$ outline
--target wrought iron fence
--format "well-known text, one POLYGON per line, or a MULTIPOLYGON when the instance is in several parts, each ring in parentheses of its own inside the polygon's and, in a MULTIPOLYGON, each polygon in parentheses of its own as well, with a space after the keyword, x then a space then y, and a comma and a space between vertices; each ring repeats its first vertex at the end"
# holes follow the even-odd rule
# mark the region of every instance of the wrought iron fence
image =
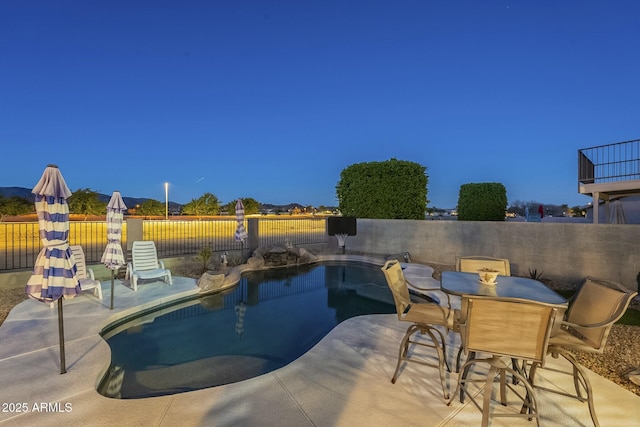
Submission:
POLYGON ((320 217, 314 217, 310 218, 282 219, 263 218, 259 220, 258 231, 259 246, 270 246, 282 243, 294 245, 323 243, 326 242, 326 218, 320 217))
POLYGON ((587 184, 593 184, 640 179, 640 140, 634 140, 617 143, 582 149, 578 150, 578 179, 580 183, 587 184))
MULTIPOLYGON (((217 220, 147 220, 143 221, 143 239, 155 241, 159 257, 166 257, 195 254, 207 245, 215 252, 240 250, 245 249, 246 243, 235 241, 233 237, 236 225, 235 218, 217 220)), ((313 218, 261 218, 245 223, 250 235, 255 223, 258 246, 268 246, 276 244, 306 245, 326 243, 326 219, 321 217, 313 218)), ((0 271, 32 268, 42 246, 37 222, 8 222, 0 224, 0 271)), ((70 225, 69 244, 83 246, 88 263, 99 263, 107 243, 105 221, 71 221, 70 225)), ((123 223, 122 246, 126 253, 127 241, 127 223, 123 223)))

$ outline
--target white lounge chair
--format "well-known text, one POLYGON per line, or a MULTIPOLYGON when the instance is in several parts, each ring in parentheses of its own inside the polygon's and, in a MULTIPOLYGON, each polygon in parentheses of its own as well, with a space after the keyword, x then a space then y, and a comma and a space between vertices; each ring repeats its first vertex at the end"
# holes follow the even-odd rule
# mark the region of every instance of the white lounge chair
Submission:
MULTIPOLYGON (((77 270, 76 275, 79 280, 80 286, 82 291, 93 290, 94 295, 102 301, 103 297, 100 281, 95 279, 94 273, 92 269, 86 266, 86 258, 82 246, 78 245, 72 245, 70 248, 77 270)), ((54 308, 54 303, 50 303, 50 307, 54 308)))
POLYGON ((146 279, 161 278, 170 285, 172 285, 172 278, 170 270, 165 268, 163 261, 158 260, 156 247, 154 241, 134 241, 132 248, 132 262, 127 265, 127 274, 130 278, 131 284, 134 291, 137 291, 137 283, 139 279, 146 279))

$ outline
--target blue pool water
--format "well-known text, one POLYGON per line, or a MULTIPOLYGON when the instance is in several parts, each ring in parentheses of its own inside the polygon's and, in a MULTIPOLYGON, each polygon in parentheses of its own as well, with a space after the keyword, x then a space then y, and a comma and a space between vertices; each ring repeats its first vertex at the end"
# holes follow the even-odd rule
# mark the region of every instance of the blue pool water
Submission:
POLYGON ((105 396, 120 398, 136 398, 171 394, 195 390, 245 380, 282 367, 301 356, 317 343, 340 322, 357 315, 395 312, 392 296, 379 267, 354 263, 335 263, 255 272, 243 277, 237 286, 227 292, 184 301, 169 307, 164 307, 103 331, 103 336, 112 349, 112 362, 107 376, 102 380, 98 391, 105 396))

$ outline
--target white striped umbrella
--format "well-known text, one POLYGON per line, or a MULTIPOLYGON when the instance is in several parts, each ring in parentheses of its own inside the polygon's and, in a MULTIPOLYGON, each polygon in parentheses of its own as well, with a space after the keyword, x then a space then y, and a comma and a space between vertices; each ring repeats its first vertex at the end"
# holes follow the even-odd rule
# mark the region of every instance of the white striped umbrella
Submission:
POLYGON ((239 198, 236 204, 235 211, 237 223, 237 227, 234 236, 235 240, 242 242, 247 239, 248 235, 244 225, 245 214, 244 213, 244 207, 241 199, 239 198))
POLYGON ((107 245, 100 261, 111 271, 111 298, 110 309, 114 308, 114 279, 115 271, 125 265, 125 261, 121 243, 122 225, 124 212, 127 208, 123 200, 119 191, 114 191, 110 200, 107 206, 107 213, 106 217, 107 227, 107 245))
POLYGON ((66 372, 64 344, 64 328, 62 303, 63 299, 75 297, 81 290, 77 274, 77 268, 68 244, 69 230, 69 209, 66 199, 72 194, 56 165, 48 165, 39 181, 32 191, 35 195, 35 205, 39 223, 39 230, 41 241, 43 247, 36 259, 33 272, 26 285, 26 293, 33 298, 48 303, 58 301, 58 317, 61 369, 61 374, 66 372))

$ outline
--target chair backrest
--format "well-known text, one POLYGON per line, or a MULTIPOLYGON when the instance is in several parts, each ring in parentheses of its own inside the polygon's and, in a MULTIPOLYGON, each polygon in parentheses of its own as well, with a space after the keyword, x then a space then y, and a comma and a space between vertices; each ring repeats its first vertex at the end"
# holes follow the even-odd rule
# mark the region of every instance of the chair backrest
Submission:
POLYGON ((637 292, 629 290, 616 283, 587 277, 570 301, 565 317, 566 321, 575 324, 587 326, 592 324, 592 327, 585 327, 571 326, 574 330, 584 337, 596 350, 602 350, 606 344, 610 330, 613 324, 620 319, 627 309, 632 299, 636 296, 637 292))
POLYGON ((388 260, 381 268, 385 276, 388 285, 392 293, 394 300, 398 316, 400 316, 408 305, 411 304, 410 296, 409 292, 400 263, 396 260, 388 260))
POLYGON ((88 278, 86 263, 85 255, 83 249, 81 245, 71 245, 70 248, 72 254, 76 265, 77 271, 76 275, 79 280, 88 278))
POLYGON ((491 268, 499 271, 499 275, 510 276, 510 263, 508 259, 495 258, 480 256, 471 256, 467 257, 456 257, 456 271, 463 272, 476 272, 482 268, 491 268))
POLYGON ((154 241, 134 241, 132 248, 132 262, 133 270, 136 271, 152 270, 160 267, 158 260, 156 247, 154 241))
POLYGON ((466 321, 460 328, 463 344, 467 351, 482 352, 543 363, 547 350, 550 332, 558 310, 550 305, 532 301, 514 300, 491 297, 479 297, 463 296, 463 305, 466 309, 466 321))

